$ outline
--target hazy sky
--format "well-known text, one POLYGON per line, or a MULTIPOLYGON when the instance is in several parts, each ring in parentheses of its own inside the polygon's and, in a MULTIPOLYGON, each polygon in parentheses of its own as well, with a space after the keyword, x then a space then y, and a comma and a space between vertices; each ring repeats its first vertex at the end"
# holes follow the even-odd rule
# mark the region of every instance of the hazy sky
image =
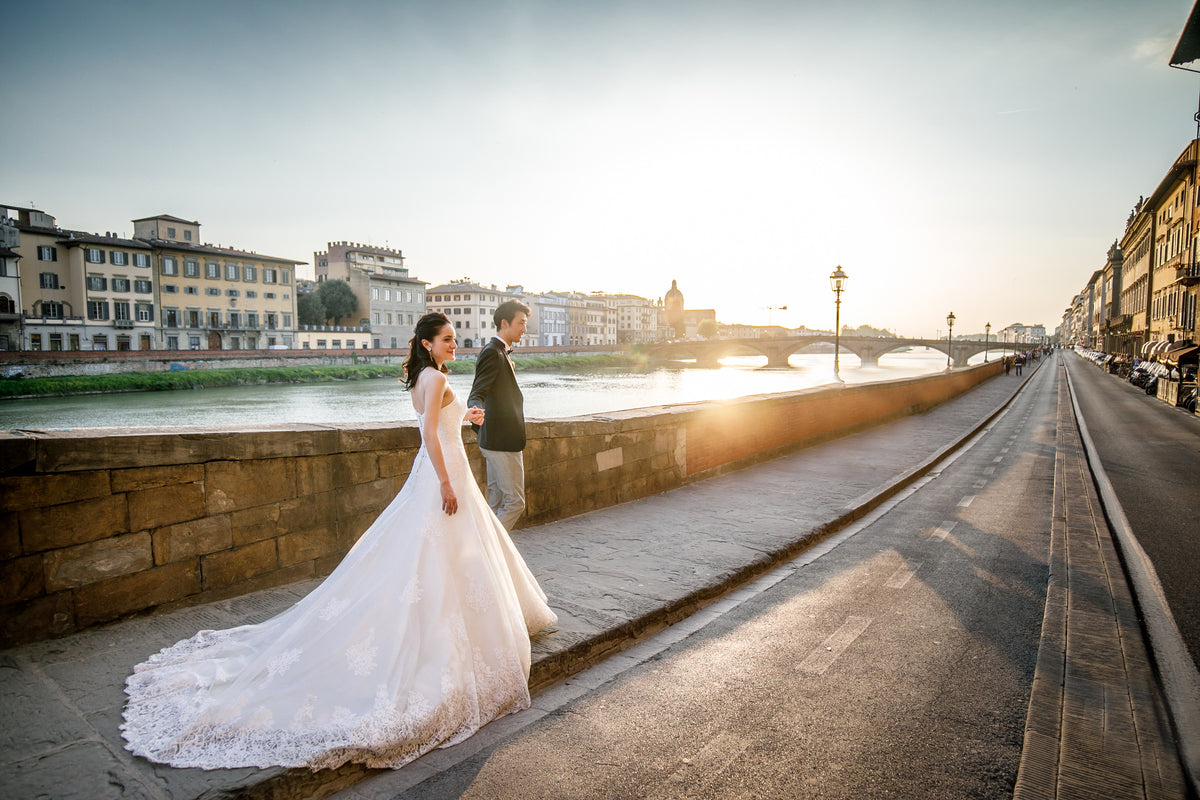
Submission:
POLYGON ((961 334, 1018 322, 1056 327, 1064 307, 1101 265, 1139 195, 1148 195, 1193 136, 1200 76, 1166 66, 1192 4, 1183 0, 1002 0, 635 2, 256 2, 41 1, 6 6, 1 66, 6 131, 0 202, 38 207, 69 228, 132 234, 131 219, 163 213, 201 221, 204 241, 307 261, 331 239, 400 247, 413 276, 434 284, 458 277, 533 290, 623 291, 659 298, 676 278, 690 308, 714 307, 721 321, 833 327, 833 304, 827 276, 840 263, 850 276, 841 320, 916 335, 944 334, 946 312, 954 310, 961 334))

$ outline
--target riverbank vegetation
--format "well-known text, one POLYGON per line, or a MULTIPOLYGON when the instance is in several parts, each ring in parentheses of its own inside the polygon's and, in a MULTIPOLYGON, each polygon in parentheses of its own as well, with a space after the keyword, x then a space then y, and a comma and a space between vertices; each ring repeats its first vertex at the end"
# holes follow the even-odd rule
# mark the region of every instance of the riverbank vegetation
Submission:
MULTIPOLYGON (((195 369, 52 377, 0 379, 0 399, 213 388, 244 385, 324 383, 328 382, 403 377, 403 367, 398 364, 359 364, 351 365, 195 369)), ((632 371, 645 365, 645 358, 632 354, 597 354, 584 356, 527 356, 513 358, 518 371, 576 370, 583 371, 614 368, 632 371)), ((475 360, 451 362, 448 366, 454 373, 473 372, 475 360)))

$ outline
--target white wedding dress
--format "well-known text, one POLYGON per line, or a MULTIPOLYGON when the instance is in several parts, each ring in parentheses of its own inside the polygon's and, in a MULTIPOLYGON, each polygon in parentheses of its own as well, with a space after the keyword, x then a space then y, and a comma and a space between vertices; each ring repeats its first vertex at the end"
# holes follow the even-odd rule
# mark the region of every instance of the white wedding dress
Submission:
POLYGON ((438 435, 459 507, 454 516, 443 513, 439 480, 423 446, 405 485, 328 578, 295 606, 263 623, 219 631, 203 631, 149 658, 127 679, 123 731, 127 749, 151 760, 179 767, 221 768, 270 766, 332 768, 353 761, 377 768, 398 768, 434 748, 461 742, 495 717, 529 707, 530 634, 557 622, 540 587, 477 487, 460 437, 466 404, 457 397, 440 413, 438 435))

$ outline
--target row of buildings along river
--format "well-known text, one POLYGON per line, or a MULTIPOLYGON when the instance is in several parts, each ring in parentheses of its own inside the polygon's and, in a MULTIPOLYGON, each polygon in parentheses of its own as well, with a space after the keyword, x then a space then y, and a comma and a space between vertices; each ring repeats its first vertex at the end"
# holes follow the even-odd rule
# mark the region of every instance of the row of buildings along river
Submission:
POLYGON ((1098 352, 1132 364, 1134 359, 1160 362, 1182 373, 1193 373, 1197 360, 1197 296, 1200 285, 1200 163, 1200 139, 1191 141, 1173 163, 1150 195, 1139 198, 1128 217, 1123 232, 1110 246, 1104 265, 1096 270, 1065 310, 1057 338, 1060 342, 1098 352))
POLYGON ((504 300, 520 299, 532 308, 527 344, 546 346, 638 344, 705 332, 705 323, 716 326, 713 309, 684 309, 682 292, 674 285, 658 300, 623 293, 528 292, 521 286, 482 286, 466 278, 435 286, 410 274, 401 250, 341 241, 312 254, 316 281, 299 279, 297 269, 308 262, 204 242, 200 223, 165 214, 133 220, 133 237, 61 228, 53 216, 38 209, 0 205, 0 351, 347 349, 406 347, 416 319, 428 310, 444 311, 459 330, 459 342, 469 348, 489 339, 494 332, 492 312, 504 300), (325 281, 344 281, 357 301, 357 309, 341 324, 305 324, 299 311, 302 296, 318 290, 325 281))

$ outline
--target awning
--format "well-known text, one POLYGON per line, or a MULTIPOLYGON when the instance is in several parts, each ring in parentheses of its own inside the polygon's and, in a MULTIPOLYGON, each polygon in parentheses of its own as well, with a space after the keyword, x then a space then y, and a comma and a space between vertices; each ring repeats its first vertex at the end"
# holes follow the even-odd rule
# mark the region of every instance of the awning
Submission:
POLYGON ((1144 343, 1141 349, 1142 357, 1148 357, 1154 355, 1161 344, 1165 344, 1166 343, 1158 340, 1151 340, 1144 343))
POLYGON ((1190 65, 1200 59, 1200 3, 1196 3, 1193 8, 1185 24, 1175 49, 1169 61, 1170 66, 1195 71, 1190 65))
POLYGON ((1200 359, 1200 346, 1189 344, 1166 351, 1161 355, 1161 359, 1176 365, 1193 364, 1197 364, 1200 359))

